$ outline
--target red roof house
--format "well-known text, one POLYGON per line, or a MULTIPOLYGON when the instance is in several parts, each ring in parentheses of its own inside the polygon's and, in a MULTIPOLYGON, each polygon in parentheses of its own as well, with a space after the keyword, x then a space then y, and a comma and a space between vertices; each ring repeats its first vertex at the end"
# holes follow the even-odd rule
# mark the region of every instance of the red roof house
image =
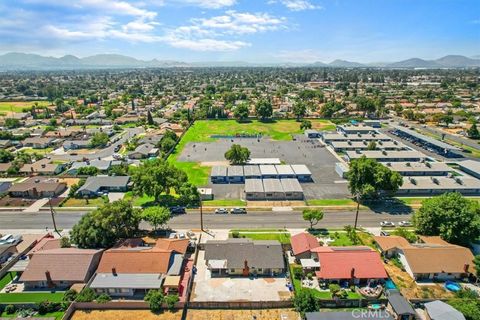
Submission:
POLYGON ((308 254, 309 258, 312 250, 312 249, 320 247, 320 245, 317 238, 309 233, 301 233, 291 237, 291 244, 293 253, 298 259, 300 255, 308 254))
POLYGON ((321 247, 313 249, 312 252, 317 255, 320 263, 320 270, 316 272, 317 278, 327 280, 352 280, 357 283, 362 280, 377 279, 386 279, 388 276, 385 270, 379 253, 368 247, 359 246, 357 247, 321 247))

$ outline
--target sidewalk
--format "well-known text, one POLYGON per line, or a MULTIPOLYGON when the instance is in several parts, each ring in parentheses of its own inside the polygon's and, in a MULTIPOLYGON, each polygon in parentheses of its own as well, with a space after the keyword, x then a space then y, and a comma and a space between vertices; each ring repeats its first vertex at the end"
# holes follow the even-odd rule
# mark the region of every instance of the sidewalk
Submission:
POLYGON ((34 213, 39 212, 41 208, 49 202, 49 199, 47 198, 43 198, 34 202, 32 205, 27 208, 23 210, 23 212, 28 213, 34 213))

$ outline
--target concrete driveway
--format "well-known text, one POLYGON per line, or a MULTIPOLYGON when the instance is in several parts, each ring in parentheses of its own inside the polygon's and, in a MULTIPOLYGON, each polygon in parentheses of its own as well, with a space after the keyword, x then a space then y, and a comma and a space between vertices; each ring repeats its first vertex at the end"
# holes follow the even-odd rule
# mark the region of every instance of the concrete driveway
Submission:
POLYGON ((115 201, 123 199, 125 195, 125 193, 121 192, 110 192, 108 195, 109 202, 111 203, 115 201))
POLYGON ((198 261, 196 265, 197 271, 194 282, 194 290, 192 297, 192 301, 278 301, 290 299, 291 294, 286 285, 286 281, 285 277, 260 277, 256 278, 234 277, 211 277, 211 273, 207 268, 204 258, 205 251, 199 251, 198 261))

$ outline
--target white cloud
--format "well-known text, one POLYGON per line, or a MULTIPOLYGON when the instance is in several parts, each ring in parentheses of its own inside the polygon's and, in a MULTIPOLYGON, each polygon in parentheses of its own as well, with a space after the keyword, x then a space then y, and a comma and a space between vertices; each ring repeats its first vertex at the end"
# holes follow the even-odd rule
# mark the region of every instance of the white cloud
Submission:
POLYGON ((250 46, 250 44, 242 41, 221 40, 208 38, 196 39, 188 39, 176 38, 174 34, 166 37, 162 39, 171 46, 176 48, 180 48, 192 50, 197 51, 234 51, 246 47, 250 46))
POLYGON ((267 2, 270 4, 280 3, 283 5, 288 9, 292 11, 300 11, 311 10, 322 9, 322 7, 308 0, 271 0, 267 2))
POLYGON ((225 7, 229 7, 235 5, 237 1, 235 0, 177 0, 180 2, 185 4, 192 5, 204 8, 211 9, 217 9, 225 7))

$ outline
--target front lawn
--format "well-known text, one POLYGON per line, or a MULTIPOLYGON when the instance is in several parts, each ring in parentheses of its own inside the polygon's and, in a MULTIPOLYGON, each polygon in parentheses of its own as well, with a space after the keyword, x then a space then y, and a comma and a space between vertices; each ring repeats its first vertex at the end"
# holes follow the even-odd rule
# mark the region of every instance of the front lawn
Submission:
POLYGON ((104 198, 100 197, 96 197, 98 198, 84 199, 70 198, 65 201, 62 205, 62 207, 98 207, 102 206, 107 203, 108 199, 107 202, 104 198))
POLYGON ((241 231, 231 230, 228 237, 232 238, 234 233, 238 233, 240 238, 248 238, 254 240, 276 240, 283 244, 287 244, 290 243, 290 233, 283 230, 281 231, 263 231, 259 230, 255 231, 241 231))
POLYGON ((53 293, 49 292, 29 292, 27 293, 0 293, 0 301, 3 303, 35 303, 44 301, 57 302, 61 302, 64 296, 64 292, 57 292, 53 293))
POLYGON ((308 206, 356 206, 356 202, 351 199, 312 199, 306 201, 308 206))
POLYGON ((18 272, 7 272, 4 277, 0 279, 0 290, 1 290, 16 277, 17 273, 18 272))

